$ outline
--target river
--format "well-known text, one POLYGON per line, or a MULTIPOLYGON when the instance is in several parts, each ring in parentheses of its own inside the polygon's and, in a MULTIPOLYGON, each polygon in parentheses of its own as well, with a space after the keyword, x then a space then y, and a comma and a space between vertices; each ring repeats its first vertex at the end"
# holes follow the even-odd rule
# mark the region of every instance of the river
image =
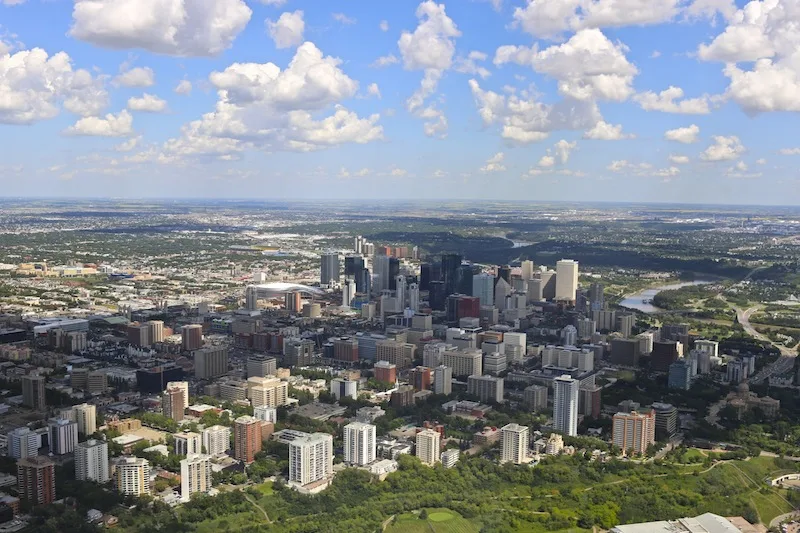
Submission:
POLYGON ((657 307, 650 303, 644 303, 644 301, 650 302, 654 298, 657 293, 667 290, 673 290, 688 286, 708 284, 714 282, 703 280, 670 284, 648 289, 626 297, 619 304, 620 306, 650 314, 663 311, 663 309, 657 307))

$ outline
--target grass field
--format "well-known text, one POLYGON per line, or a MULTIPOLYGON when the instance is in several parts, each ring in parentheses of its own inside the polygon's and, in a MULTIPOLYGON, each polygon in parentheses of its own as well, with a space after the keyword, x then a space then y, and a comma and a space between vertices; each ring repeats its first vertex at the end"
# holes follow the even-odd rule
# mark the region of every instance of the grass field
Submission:
POLYGON ((273 487, 273 483, 271 482, 267 482, 257 486, 258 491, 264 496, 269 496, 273 494, 274 492, 273 487))
POLYGON ((407 513, 397 516, 395 522, 388 527, 385 531, 388 533, 477 533, 481 530, 478 525, 462 517, 457 513, 448 509, 427 509, 428 516, 426 520, 420 519, 418 513, 407 513))

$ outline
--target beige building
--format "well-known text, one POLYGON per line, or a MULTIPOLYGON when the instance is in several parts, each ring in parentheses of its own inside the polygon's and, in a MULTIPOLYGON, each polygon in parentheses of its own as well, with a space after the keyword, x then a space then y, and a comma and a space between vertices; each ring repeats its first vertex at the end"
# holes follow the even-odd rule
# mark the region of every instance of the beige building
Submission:
POLYGON ((649 446, 655 443, 655 411, 651 411, 647 413, 640 413, 636 411, 628 413, 616 413, 613 417, 613 444, 621 449, 623 452, 637 454, 644 454, 649 446))
POLYGON ((191 453, 184 459, 180 461, 181 471, 181 501, 188 502, 194 493, 206 493, 212 488, 212 476, 210 456, 208 455, 191 453))
POLYGON ((133 457, 125 457, 115 463, 115 476, 117 489, 121 494, 137 496, 148 494, 150 493, 150 464, 146 459, 133 457))
POLYGON ((387 339, 376 342, 376 361, 386 361, 396 366, 399 371, 410 367, 415 355, 416 349, 416 345, 396 340, 387 339))
POLYGON ((96 406, 94 405, 84 403, 84 404, 77 405, 72 408, 74 413, 77 424, 79 434, 86 436, 91 435, 96 432, 96 406))
POLYGON ((416 455, 422 463, 432 466, 440 460, 440 443, 441 436, 438 432, 431 429, 425 429, 417 433, 416 438, 416 455))
POLYGON ((288 383, 279 379, 270 377, 250 377, 247 382, 247 395, 250 400, 253 407, 267 406, 268 407, 276 407, 288 404, 288 383))
POLYGON ((452 368, 452 375, 455 377, 482 376, 483 368, 482 364, 483 360, 483 354, 481 350, 473 349, 467 350, 451 350, 443 351, 441 355, 441 364, 448 367, 452 368))

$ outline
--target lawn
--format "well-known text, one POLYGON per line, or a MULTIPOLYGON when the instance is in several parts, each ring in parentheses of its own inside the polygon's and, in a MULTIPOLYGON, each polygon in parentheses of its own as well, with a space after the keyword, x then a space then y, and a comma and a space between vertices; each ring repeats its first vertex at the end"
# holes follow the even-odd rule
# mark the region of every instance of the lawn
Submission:
POLYGON ((264 496, 270 496, 274 494, 273 485, 274 484, 270 481, 264 483, 257 486, 258 491, 264 496))
POLYGON ((765 494, 758 492, 753 492, 751 499, 756 508, 762 523, 768 526, 773 518, 793 510, 793 507, 776 494, 772 492, 765 494))
POLYGON ((386 533, 477 533, 481 530, 478 525, 462 517, 457 513, 448 509, 440 508, 438 509, 427 509, 428 517, 426 520, 419 519, 419 513, 405 513, 396 517, 395 522, 386 529, 386 533))

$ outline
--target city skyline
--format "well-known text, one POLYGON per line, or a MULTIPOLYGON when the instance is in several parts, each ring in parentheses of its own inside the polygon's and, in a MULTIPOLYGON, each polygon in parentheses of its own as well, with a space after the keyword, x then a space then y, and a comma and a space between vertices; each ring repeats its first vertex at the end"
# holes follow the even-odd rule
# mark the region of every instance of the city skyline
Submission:
POLYGON ((296 198, 299 190, 308 198, 396 199, 397 185, 416 187, 435 197, 496 200, 678 202, 779 205, 797 202, 798 178, 793 159, 800 151, 789 139, 800 84, 783 31, 796 21, 787 1, 738 1, 668 1, 654 8, 637 8, 639 2, 524 1, 414 2, 381 5, 359 2, 324 9, 310 1, 223 1, 215 12, 196 12, 186 0, 161 1, 174 9, 175 17, 147 17, 160 3, 141 8, 132 33, 114 21, 128 2, 87 0, 48 4, 46 20, 40 20, 40 0, 0 4, 0 88, 11 98, 0 114, 0 133, 8 154, 0 169, 7 196, 33 197, 296 198), (747 47, 735 36, 747 33, 755 44, 747 47))

